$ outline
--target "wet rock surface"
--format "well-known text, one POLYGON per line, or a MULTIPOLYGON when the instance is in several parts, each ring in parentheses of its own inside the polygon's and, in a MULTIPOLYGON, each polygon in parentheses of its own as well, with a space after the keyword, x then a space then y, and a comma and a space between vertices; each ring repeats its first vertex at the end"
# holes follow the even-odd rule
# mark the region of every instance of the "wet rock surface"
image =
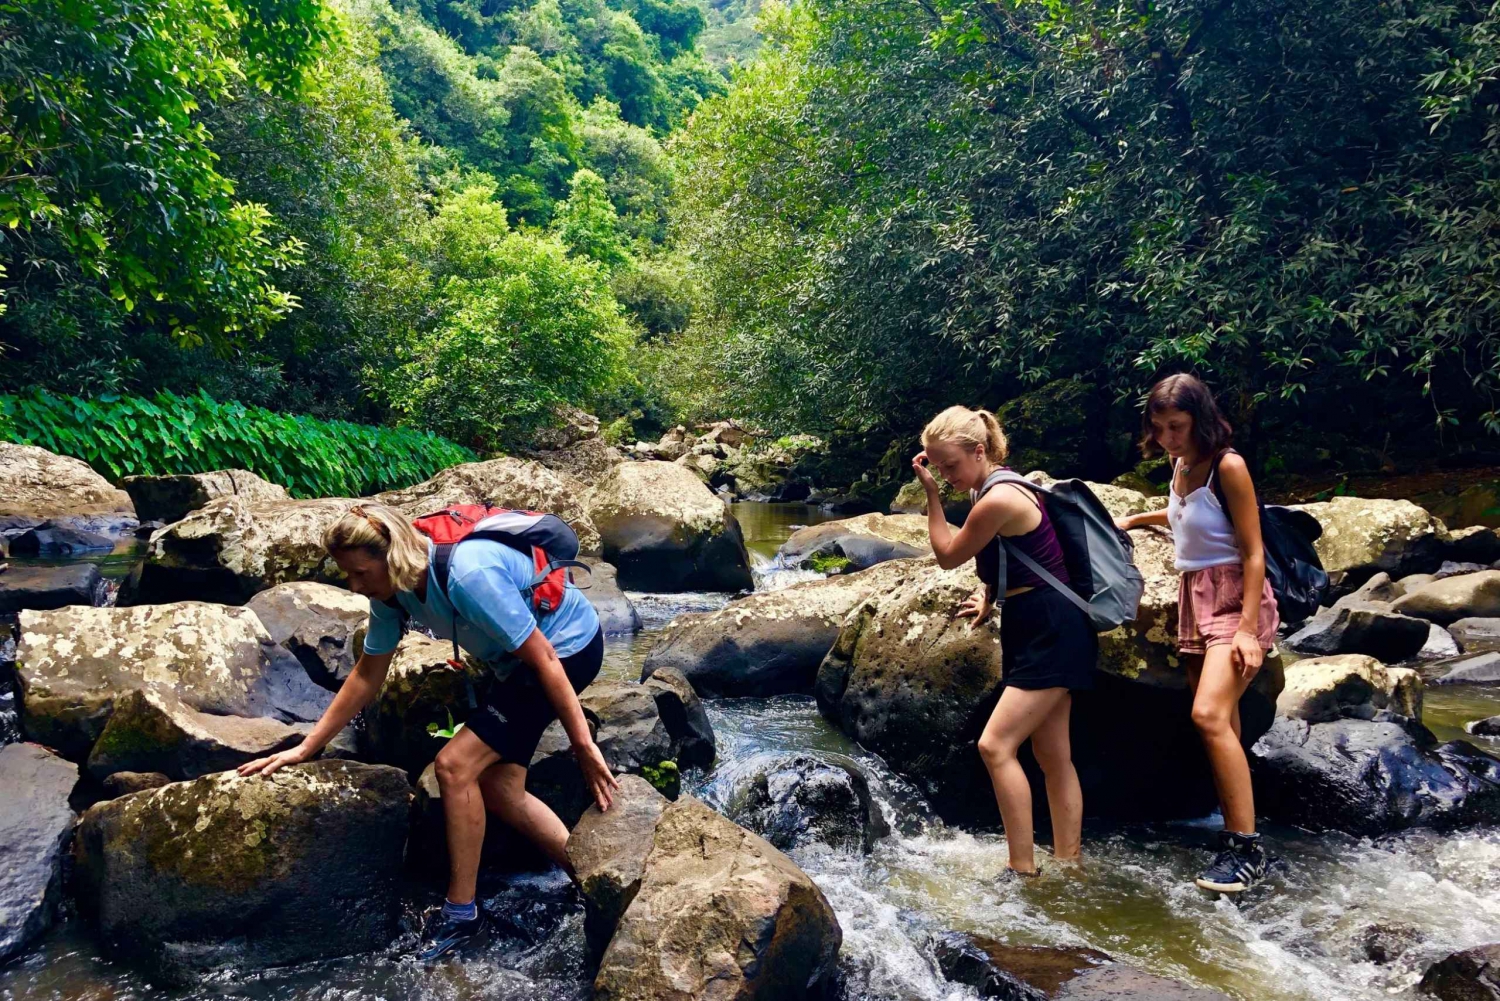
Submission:
POLYGON ((913 558, 931 553, 926 516, 916 514, 885 515, 872 513, 855 517, 820 523, 794 532, 778 550, 778 561, 782 566, 797 567, 808 565, 815 557, 842 557, 848 560, 851 570, 863 570, 888 560, 913 558))
POLYGON ((1151 1001, 1228 1001, 1227 996, 1215 991, 1194 988, 1114 962, 1107 954, 1092 949, 1007 945, 981 935, 953 932, 935 936, 932 947, 943 975, 951 981, 970 986, 983 998, 1000 998, 1009 1001, 1151 1001))
POLYGON ((13 614, 25 610, 50 610, 72 605, 103 606, 107 599, 107 587, 97 566, 89 562, 67 566, 10 566, 0 573, 0 614, 13 614))
POLYGON ((656 826, 669 801, 641 777, 628 775, 620 777, 620 788, 608 813, 601 813, 596 806, 590 806, 570 833, 567 852, 586 902, 585 930, 591 953, 597 959, 604 952, 621 919, 638 892, 647 860, 654 843, 656 826))
POLYGON ((1369 721, 1348 719, 1317 723, 1279 718, 1251 749, 1259 813, 1274 820, 1317 830, 1338 830, 1361 835, 1378 835, 1417 826, 1449 827, 1500 820, 1500 761, 1459 740, 1440 745, 1428 730, 1413 721, 1393 717, 1369 721))
POLYGON ((62 862, 75 817, 68 800, 78 779, 78 767, 37 745, 16 742, 0 749, 0 860, 0 871, 0 964, 21 952, 52 923, 62 896, 62 862))
POLYGON ((1314 654, 1365 654, 1388 661, 1401 661, 1417 656, 1429 639, 1430 625, 1425 619, 1399 614, 1390 606, 1372 602, 1341 602, 1339 607, 1321 610, 1284 641, 1291 649, 1314 654))
POLYGON ((784 851, 812 843, 821 843, 840 849, 869 853, 876 841, 891 831, 870 793, 868 780, 856 764, 841 757, 794 754, 771 759, 754 770, 743 787, 731 797, 727 812, 730 818, 784 851))
POLYGON ((363 648, 363 640, 369 617, 369 600, 340 587, 312 582, 289 582, 258 593, 246 605, 261 621, 273 641, 287 649, 301 664, 315 684, 335 692, 347 677, 363 648))
POLYGON ((603 956, 595 982, 595 997, 603 1001, 649 1001, 711 997, 750 999, 800 999, 815 996, 832 980, 842 935, 832 909, 818 886, 775 847, 687 796, 663 809, 636 895, 625 912, 603 956))
POLYGON ((1448 631, 1461 647, 1464 652, 1491 652, 1500 650, 1500 617, 1485 618, 1475 617, 1457 620, 1448 627, 1448 631))
POLYGON ((186 984, 220 969, 250 970, 383 947, 394 934, 398 906, 396 881, 406 840, 411 793, 404 774, 392 768, 341 761, 292 765, 269 777, 216 774, 96 804, 81 819, 75 845, 78 898, 110 953, 139 960, 170 983, 186 984))
POLYGON ((116 537, 50 520, 38 526, 27 530, 11 538, 8 549, 12 557, 43 557, 56 559, 111 552, 116 546, 116 537))
POLYGON ((39 447, 0 442, 0 483, 6 486, 0 493, 0 537, 9 538, 52 519, 55 524, 121 538, 133 533, 137 522, 130 498, 80 460, 55 454, 39 447))
POLYGON ((1436 685, 1458 684, 1478 684, 1491 685, 1500 684, 1500 652, 1491 652, 1462 658, 1443 665, 1443 673, 1432 679, 1436 685))
POLYGON ((1500 998, 1500 942, 1455 953, 1432 965, 1424 975, 1419 985, 1421 991, 1439 1001, 1495 1001, 1500 998))
POLYGON ((620 587, 616 568, 610 564, 601 560, 589 561, 593 572, 586 575, 579 571, 579 578, 587 577, 587 589, 584 593, 595 609, 606 636, 621 636, 634 634, 642 630, 643 624, 639 613, 633 603, 620 587))
POLYGON ((655 700, 658 712, 672 740, 674 759, 684 767, 708 768, 716 757, 716 738, 707 711, 691 685, 676 669, 664 668, 654 672, 642 683, 655 700))
POLYGON ((132 500, 138 517, 143 521, 176 522, 211 501, 224 496, 240 496, 252 501, 280 501, 290 499, 283 486, 268 481, 242 468, 201 473, 154 476, 125 476, 120 483, 132 500))

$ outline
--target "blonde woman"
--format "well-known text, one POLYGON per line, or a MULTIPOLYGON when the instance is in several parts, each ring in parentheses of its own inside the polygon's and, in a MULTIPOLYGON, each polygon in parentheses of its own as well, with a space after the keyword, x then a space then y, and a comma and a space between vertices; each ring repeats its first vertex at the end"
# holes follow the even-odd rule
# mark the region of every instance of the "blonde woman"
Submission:
POLYGON ((555 863, 571 870, 566 857, 567 828, 550 808, 525 791, 527 768, 545 727, 560 718, 590 791, 601 810, 607 810, 618 784, 593 740, 577 696, 598 674, 604 653, 602 633, 596 611, 577 588, 569 585, 559 609, 537 619, 523 594, 536 571, 532 559, 512 547, 487 539, 468 539, 453 548, 446 593, 434 576, 432 544, 398 511, 374 503, 355 506, 324 534, 323 545, 347 577, 350 590, 369 598, 371 611, 363 653, 323 717, 298 747, 240 766, 240 775, 270 774, 282 766, 312 759, 380 690, 403 630, 403 618, 420 622, 440 638, 453 639, 474 658, 490 667, 497 679, 457 735, 438 754, 434 767, 441 790, 450 860, 448 897, 429 931, 419 958, 431 961, 478 936, 485 924, 474 899, 487 809, 539 847, 555 863))
POLYGON ((989 411, 954 406, 937 415, 922 432, 923 451, 914 458, 913 467, 927 494, 930 540, 939 565, 948 570, 975 558, 984 587, 963 604, 958 614, 981 622, 993 609, 998 588, 1004 591, 1000 625, 1003 691, 977 745, 991 778, 1006 833, 1010 874, 1036 875, 1030 786, 1016 755, 1027 739, 1045 778, 1057 861, 1076 861, 1081 851, 1082 792, 1071 758, 1070 731, 1071 691, 1091 688, 1098 652, 1096 634, 1086 615, 1041 577, 1018 561, 1010 562, 1005 581, 999 581, 999 537, 1025 553, 1066 585, 1070 578, 1057 535, 1035 491, 1005 482, 978 496, 989 474, 1002 467, 1009 448, 997 419, 989 411), (955 535, 945 519, 938 485, 927 468, 930 462, 952 486, 970 490, 976 501, 962 528, 955 535))

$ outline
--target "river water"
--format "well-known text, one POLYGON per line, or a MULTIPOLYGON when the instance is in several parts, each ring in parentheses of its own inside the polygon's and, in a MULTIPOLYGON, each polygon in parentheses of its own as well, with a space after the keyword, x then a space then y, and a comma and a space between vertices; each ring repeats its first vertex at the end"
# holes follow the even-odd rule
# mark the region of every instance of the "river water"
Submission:
MULTIPOLYGON (((1243 1001, 1416 1001, 1415 983, 1429 963, 1455 950, 1500 940, 1500 828, 1476 828, 1450 835, 1417 832, 1375 840, 1271 828, 1266 833, 1284 866, 1245 900, 1210 899, 1190 882, 1206 858, 1217 820, 1145 826, 1092 825, 1085 829, 1086 865, 1077 872, 1046 865, 1041 879, 1014 884, 998 880, 1007 859, 1002 835, 952 830, 933 818, 906 783, 820 718, 811 697, 711 700, 708 705, 720 746, 713 770, 685 777, 692 792, 719 808, 766 757, 797 751, 854 760, 871 779, 872 793, 894 831, 868 857, 815 845, 791 853, 828 895, 844 931, 842 998, 960 1001, 975 996, 938 975, 927 942, 934 931, 971 930, 1016 944, 1089 946, 1159 974, 1217 989, 1243 1001)), ((162 991, 128 966, 104 960, 80 920, 69 916, 37 948, 0 972, 0 999, 244 999, 248 1001, 361 1001, 380 998, 465 999, 586 999, 589 993, 584 968, 580 904, 558 873, 510 876, 485 874, 481 895, 502 925, 489 943, 431 970, 407 959, 419 913, 442 888, 412 884, 407 894, 406 933, 385 952, 207 983, 188 991, 162 991)), ((794 527, 823 517, 802 505, 735 505, 756 560, 758 587, 778 587, 800 575, 777 570, 769 558, 794 527)), ((606 674, 635 679, 654 631, 680 612, 719 607, 728 595, 636 595, 648 632, 608 647, 606 674)), ((1462 736, 1463 721, 1500 712, 1500 689, 1427 689, 1426 722, 1444 739, 1462 736)))

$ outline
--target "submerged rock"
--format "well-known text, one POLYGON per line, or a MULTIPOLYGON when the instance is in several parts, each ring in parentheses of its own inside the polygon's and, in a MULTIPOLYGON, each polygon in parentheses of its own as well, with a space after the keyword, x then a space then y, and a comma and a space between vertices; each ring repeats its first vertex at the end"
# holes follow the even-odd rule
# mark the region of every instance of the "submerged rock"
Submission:
POLYGON ((835 914, 818 886, 780 851, 689 796, 666 807, 657 822, 639 886, 603 956, 595 982, 595 997, 601 1001, 682 1001, 693 998, 718 997, 760 1001, 793 1001, 816 996, 833 978, 842 935, 835 914))
POLYGON ((790 754, 777 757, 754 769, 746 783, 731 796, 727 814, 736 822, 767 839, 771 844, 784 851, 816 842, 836 848, 869 853, 875 842, 891 830, 870 794, 868 780, 857 766, 845 759, 804 754, 790 754))
POLYGON ((211 501, 224 496, 240 496, 252 501, 278 501, 290 499, 284 488, 242 468, 201 473, 154 476, 125 476, 120 483, 132 500, 138 517, 143 521, 176 522, 211 501))
POLYGON ((714 496, 695 475, 681 466, 659 461, 621 463, 593 492, 589 511, 601 537, 605 558, 618 568, 620 582, 624 587, 653 591, 711 590, 716 591, 742 591, 753 586, 748 559, 739 525, 724 502, 714 496))
POLYGON ((1424 647, 1429 637, 1430 625, 1426 620, 1396 613, 1390 606, 1369 602, 1341 602, 1338 607, 1322 609, 1284 642, 1294 650, 1315 654, 1365 654, 1391 662, 1414 658, 1424 647))
POLYGON ((117 537, 66 525, 50 520, 38 526, 27 530, 12 538, 9 547, 10 555, 16 557, 40 557, 61 558, 76 557, 92 553, 109 553, 114 549, 117 537))
POLYGON ((778 550, 778 561, 782 566, 795 567, 805 566, 818 557, 841 557, 849 560, 850 569, 862 570, 889 560, 906 559, 931 553, 927 520, 924 515, 908 514, 885 515, 872 513, 810 526, 794 532, 778 550))
POLYGON ((639 775, 620 776, 620 787, 607 814, 599 811, 597 805, 590 805, 569 835, 567 853, 586 903, 585 932, 591 955, 595 960, 602 955, 623 916, 639 890, 647 858, 654 843, 656 826, 669 801, 639 775))
POLYGON ((76 606, 50 611, 21 613, 17 668, 22 694, 23 727, 32 738, 56 748, 71 759, 82 760, 105 727, 116 701, 135 691, 150 688, 166 690, 199 712, 247 717, 272 716, 285 722, 317 720, 332 696, 313 685, 298 662, 272 641, 257 617, 249 609, 195 602, 128 608, 93 608, 76 606))
POLYGON ((800 583, 778 590, 755 593, 713 611, 679 615, 663 629, 643 664, 643 681, 659 670, 676 669, 705 697, 758 696, 811 691, 820 664, 838 636, 844 617, 858 602, 911 572, 903 563, 890 563, 870 570, 800 583))
POLYGON ((1454 953, 1434 964, 1425 972, 1418 986, 1423 993, 1440 1001, 1493 1001, 1500 998, 1500 942, 1454 953))
POLYGON ((1280 823, 1373 836, 1416 826, 1449 827, 1500 820, 1500 761, 1459 740, 1439 745, 1431 733, 1414 720, 1342 720, 1317 723, 1279 718, 1252 749, 1259 813, 1280 823))
POLYGON ((1422 681, 1415 670, 1387 667, 1373 657, 1356 654, 1344 654, 1297 661, 1285 669, 1285 685, 1276 703, 1278 715, 1289 719, 1322 722, 1345 718, 1372 719, 1377 712, 1387 710, 1412 719, 1421 719, 1422 681))
POLYGON ((323 761, 286 767, 268 777, 220 773, 96 804, 81 819, 75 846, 77 891, 82 908, 95 922, 108 952, 140 959, 171 983, 188 984, 217 969, 249 970, 380 948, 394 935, 398 910, 397 883, 406 839, 411 793, 404 774, 393 768, 342 761, 323 761))
POLYGON ((1450 634, 1460 646, 1463 651, 1476 653, 1500 650, 1500 616, 1491 618, 1465 618, 1451 624, 1448 628, 1450 634))
POLYGON ((72 605, 103 606, 107 599, 107 587, 97 565, 90 562, 66 566, 12 566, 0 573, 0 614, 13 614, 25 610, 51 610, 72 605))
POLYGON ((1009 1001, 1136 1001, 1228 1001, 1227 996, 1215 991, 1194 988, 1114 962, 1107 954, 1091 949, 1002 944, 985 936, 956 932, 936 936, 931 944, 941 973, 950 981, 970 986, 983 998, 1000 998, 1009 1001))
POLYGON ((1440 578, 1408 592, 1392 605, 1395 611, 1429 620, 1444 625, 1464 619, 1500 616, 1500 570, 1486 570, 1480 572, 1440 578))
POLYGON ((0 897, 0 964, 18 954, 51 924, 62 895, 62 858, 73 827, 74 815, 68 801, 78 778, 77 766, 34 744, 14 743, 0 749, 0 825, 0 897))
POLYGON ((297 658, 314 682, 326 689, 337 691, 350 672, 363 649, 363 640, 370 612, 368 599, 340 587, 313 582, 288 582, 258 593, 247 604, 264 625, 272 640, 284 647, 297 658))

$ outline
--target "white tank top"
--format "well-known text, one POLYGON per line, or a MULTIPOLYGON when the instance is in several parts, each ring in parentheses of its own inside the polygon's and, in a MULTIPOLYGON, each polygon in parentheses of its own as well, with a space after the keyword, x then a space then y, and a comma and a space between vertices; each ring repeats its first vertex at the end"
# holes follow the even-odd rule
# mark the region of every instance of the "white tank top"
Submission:
MULTIPOLYGON (((1200 570, 1212 566, 1241 563, 1242 558, 1237 545, 1232 525, 1212 487, 1211 481, 1181 498, 1174 487, 1169 485, 1168 520, 1174 543, 1176 568, 1180 571, 1200 570)), ((1174 485, 1176 480, 1174 463, 1174 485)))

